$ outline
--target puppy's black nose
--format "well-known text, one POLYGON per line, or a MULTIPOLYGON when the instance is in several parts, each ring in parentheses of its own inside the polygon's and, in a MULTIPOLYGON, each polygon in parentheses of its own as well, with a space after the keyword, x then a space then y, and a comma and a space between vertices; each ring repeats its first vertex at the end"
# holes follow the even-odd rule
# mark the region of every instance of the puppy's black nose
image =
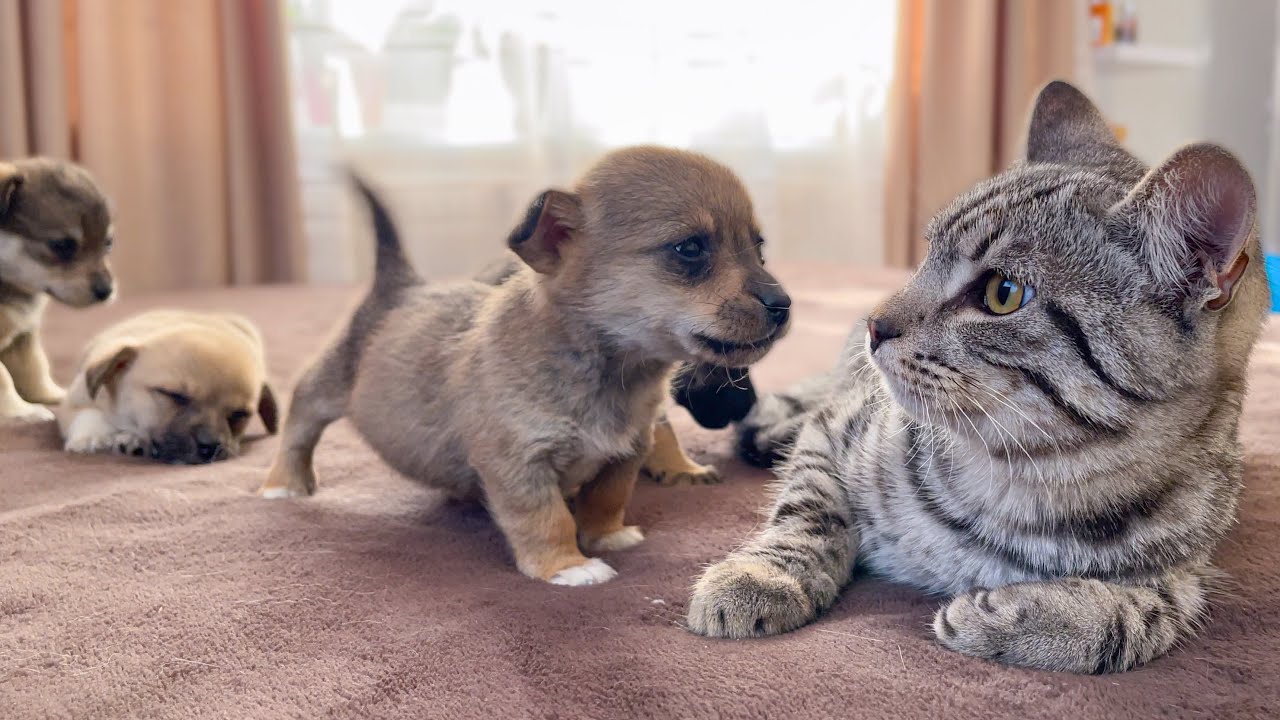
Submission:
POLYGON ((103 301, 110 297, 113 291, 113 283, 109 280, 94 280, 91 289, 96 300, 103 301))
POLYGON ((791 305, 791 299, 777 284, 770 286, 760 286, 756 293, 757 298, 765 308, 771 322, 778 326, 785 324, 789 317, 789 309, 791 305))
POLYGON ((215 441, 210 443, 203 442, 197 443, 197 453, 202 462, 212 462, 218 455, 222 449, 221 443, 215 441))
POLYGON ((871 351, 874 353, 883 342, 901 336, 901 330, 889 320, 882 318, 868 319, 868 329, 871 351))

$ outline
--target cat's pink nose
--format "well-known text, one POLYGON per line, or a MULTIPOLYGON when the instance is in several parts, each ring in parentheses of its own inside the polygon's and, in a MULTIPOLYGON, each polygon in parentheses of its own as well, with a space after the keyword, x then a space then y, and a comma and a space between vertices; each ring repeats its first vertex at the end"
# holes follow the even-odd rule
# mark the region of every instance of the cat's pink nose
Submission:
POLYGON ((893 323, 886 319, 882 318, 868 318, 868 331, 871 351, 874 353, 883 342, 901 336, 901 331, 893 323))

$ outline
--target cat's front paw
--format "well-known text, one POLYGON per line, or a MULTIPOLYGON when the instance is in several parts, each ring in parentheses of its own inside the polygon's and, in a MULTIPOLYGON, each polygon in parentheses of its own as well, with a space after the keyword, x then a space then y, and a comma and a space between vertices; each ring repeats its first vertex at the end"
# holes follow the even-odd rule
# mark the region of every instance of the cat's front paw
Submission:
POLYGON ((781 633, 796 629, 814 619, 816 610, 798 580, 768 565, 747 559, 729 559, 710 567, 695 584, 687 616, 688 628, 694 633, 716 637, 740 638, 755 637, 781 633))
POLYGON ((1061 606, 1051 586, 1036 584, 1015 584, 991 590, 976 588, 954 598, 935 613, 933 629, 937 638, 945 647, 963 654, 1008 665, 1058 671, 1085 673, 1094 672, 1092 661, 1095 651, 1092 632, 1084 632, 1076 624, 1083 616, 1079 613, 1060 613, 1061 606))
POLYGON ((1131 587, 1119 590, 1098 580, 1071 579, 1053 582, 1012 584, 992 590, 974 589, 952 599, 935 613, 933 629, 939 641, 948 648, 964 654, 1010 665, 1062 672, 1093 673, 1124 671, 1167 649, 1157 631, 1167 627, 1160 614, 1140 609, 1131 587))
POLYGON ((1016 603, 1005 597, 1000 589, 994 591, 978 588, 953 598, 935 613, 933 624, 934 633, 941 644, 957 652, 986 659, 1009 662, 1009 654, 1018 638, 1018 627, 1025 620, 1026 610, 1019 609, 1016 603))

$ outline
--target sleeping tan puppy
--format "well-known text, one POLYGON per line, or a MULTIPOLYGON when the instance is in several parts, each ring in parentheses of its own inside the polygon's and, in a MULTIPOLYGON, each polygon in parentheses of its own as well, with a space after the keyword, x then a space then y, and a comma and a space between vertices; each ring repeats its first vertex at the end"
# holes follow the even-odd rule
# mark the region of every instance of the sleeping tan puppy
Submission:
POLYGON ((207 463, 238 455, 242 437, 255 410, 270 433, 276 432, 276 402, 266 379, 262 342, 258 331, 247 319, 234 315, 162 310, 143 313, 109 328, 90 341, 70 389, 56 413, 67 451, 84 453, 109 452, 151 458, 170 463, 207 463))
POLYGON ((507 241, 524 266, 501 284, 473 282, 438 286, 424 284, 406 261, 392 223, 374 194, 363 189, 373 213, 378 245, 373 287, 344 328, 298 381, 284 427, 279 453, 260 491, 266 498, 311 494, 316 487, 312 453, 326 425, 345 415, 385 461, 405 475, 463 498, 482 498, 511 546, 519 570, 530 577, 568 586, 605 582, 615 574, 608 564, 583 554, 623 549, 644 540, 640 529, 623 522, 638 472, 654 443, 654 428, 676 363, 692 361, 744 366, 759 357, 787 330, 790 299, 763 266, 759 229, 746 190, 731 170, 699 154, 642 146, 606 155, 571 191, 547 190, 537 198, 507 241))

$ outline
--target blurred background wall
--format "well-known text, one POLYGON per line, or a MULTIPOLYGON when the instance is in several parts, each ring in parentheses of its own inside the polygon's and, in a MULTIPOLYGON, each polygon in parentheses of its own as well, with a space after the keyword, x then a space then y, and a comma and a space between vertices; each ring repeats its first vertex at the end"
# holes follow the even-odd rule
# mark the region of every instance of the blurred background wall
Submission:
POLYGON ((126 291, 272 282, 349 283, 367 278, 371 263, 366 220, 344 182, 344 167, 356 167, 386 193, 418 264, 430 278, 467 274, 495 254, 528 201, 545 186, 565 186, 607 149, 632 143, 659 143, 706 151, 741 173, 755 200, 773 260, 909 267, 923 257, 927 219, 958 192, 1018 158, 1026 107, 1039 84, 1056 77, 1074 81, 1093 96, 1133 150, 1153 163, 1184 142, 1201 138, 1222 142, 1240 155, 1259 183, 1266 242, 1280 252, 1280 117, 1276 104, 1279 23, 1276 0, 794 0, 788 3, 718 0, 611 3, 557 0, 0 0, 0 157, 46 154, 77 159, 95 172, 116 204, 122 284, 126 291))

